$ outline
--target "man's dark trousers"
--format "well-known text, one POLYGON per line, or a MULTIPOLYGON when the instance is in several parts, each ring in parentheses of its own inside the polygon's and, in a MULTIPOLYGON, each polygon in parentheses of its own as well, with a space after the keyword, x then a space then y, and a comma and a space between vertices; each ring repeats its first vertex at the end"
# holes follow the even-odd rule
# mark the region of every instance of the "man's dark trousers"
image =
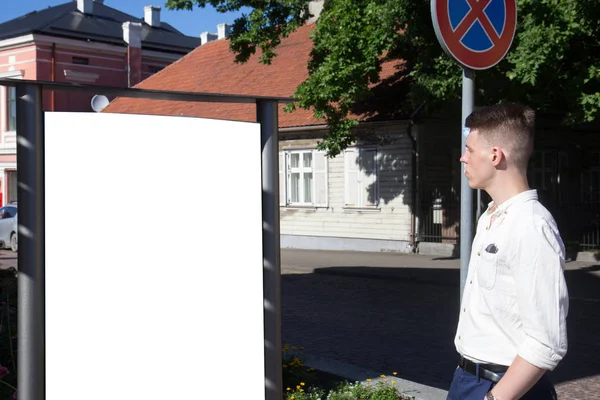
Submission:
MULTIPOLYGON (((453 378, 448 394, 447 400, 484 400, 485 396, 495 385, 493 382, 479 377, 466 371, 459 367, 455 372, 453 378)), ((544 375, 520 400, 557 400, 557 396, 554 387, 548 378, 544 375)), ((504 373, 498 373, 501 377, 504 373)))

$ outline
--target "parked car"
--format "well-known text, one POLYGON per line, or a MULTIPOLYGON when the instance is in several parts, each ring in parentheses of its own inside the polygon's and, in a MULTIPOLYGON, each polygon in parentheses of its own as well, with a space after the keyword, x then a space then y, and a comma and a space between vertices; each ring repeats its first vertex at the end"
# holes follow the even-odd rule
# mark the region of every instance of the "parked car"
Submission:
POLYGON ((15 252, 18 252, 18 209, 16 204, 8 204, 0 209, 0 247, 4 249, 8 248, 15 252))

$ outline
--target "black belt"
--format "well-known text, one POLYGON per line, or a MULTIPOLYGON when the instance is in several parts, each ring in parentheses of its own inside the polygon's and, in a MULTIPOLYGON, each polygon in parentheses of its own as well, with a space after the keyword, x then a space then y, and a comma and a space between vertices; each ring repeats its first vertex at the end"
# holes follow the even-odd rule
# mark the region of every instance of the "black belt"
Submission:
POLYGON ((459 365, 462 369, 472 374, 496 383, 500 381, 501 377, 498 373, 502 373, 507 371, 509 367, 505 366, 496 364, 488 364, 480 363, 478 364, 465 358, 461 356, 460 358, 459 365), (477 368, 479 368, 478 375, 477 372, 477 368))

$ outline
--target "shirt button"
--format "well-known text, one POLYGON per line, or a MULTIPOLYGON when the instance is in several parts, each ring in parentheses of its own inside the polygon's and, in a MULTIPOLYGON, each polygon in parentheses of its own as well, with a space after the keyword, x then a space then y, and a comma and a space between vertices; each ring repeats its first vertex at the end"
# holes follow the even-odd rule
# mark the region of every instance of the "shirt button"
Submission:
POLYGON ((477 254, 479 257, 481 253, 479 252, 477 254))
POLYGON ((463 312, 466 312, 466 308, 465 309, 464 307, 463 312))
POLYGON ((459 336, 458 339, 461 340, 461 336, 459 336))
POLYGON ((474 282, 471 280, 470 283, 471 284, 474 282))

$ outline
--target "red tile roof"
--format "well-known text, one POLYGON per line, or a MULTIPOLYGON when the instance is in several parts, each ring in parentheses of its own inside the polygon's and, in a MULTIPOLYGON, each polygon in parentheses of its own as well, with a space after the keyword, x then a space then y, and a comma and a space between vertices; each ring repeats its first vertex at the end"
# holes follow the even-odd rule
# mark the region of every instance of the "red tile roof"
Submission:
MULTIPOLYGON (((308 76, 307 65, 313 43, 309 35, 315 24, 311 24, 302 27, 281 42, 276 50, 277 54, 270 65, 264 65, 259 63, 257 54, 253 55, 247 63, 239 64, 234 62, 234 54, 229 50, 229 40, 213 41, 201 46, 156 74, 139 83, 136 87, 148 89, 280 97, 290 97, 296 89, 308 76)), ((151 100, 127 98, 117 98, 103 112, 161 115, 186 116, 254 122, 256 118, 256 108, 254 104, 203 103, 151 100)), ((297 108, 293 113, 284 112, 282 103, 279 107, 279 127, 295 127, 324 124, 324 120, 314 119, 312 111, 297 108)), ((388 62, 383 65, 381 76, 383 80, 392 76, 397 72, 397 62, 388 62)), ((366 113, 361 111, 355 117, 361 119, 366 118, 366 113)))

